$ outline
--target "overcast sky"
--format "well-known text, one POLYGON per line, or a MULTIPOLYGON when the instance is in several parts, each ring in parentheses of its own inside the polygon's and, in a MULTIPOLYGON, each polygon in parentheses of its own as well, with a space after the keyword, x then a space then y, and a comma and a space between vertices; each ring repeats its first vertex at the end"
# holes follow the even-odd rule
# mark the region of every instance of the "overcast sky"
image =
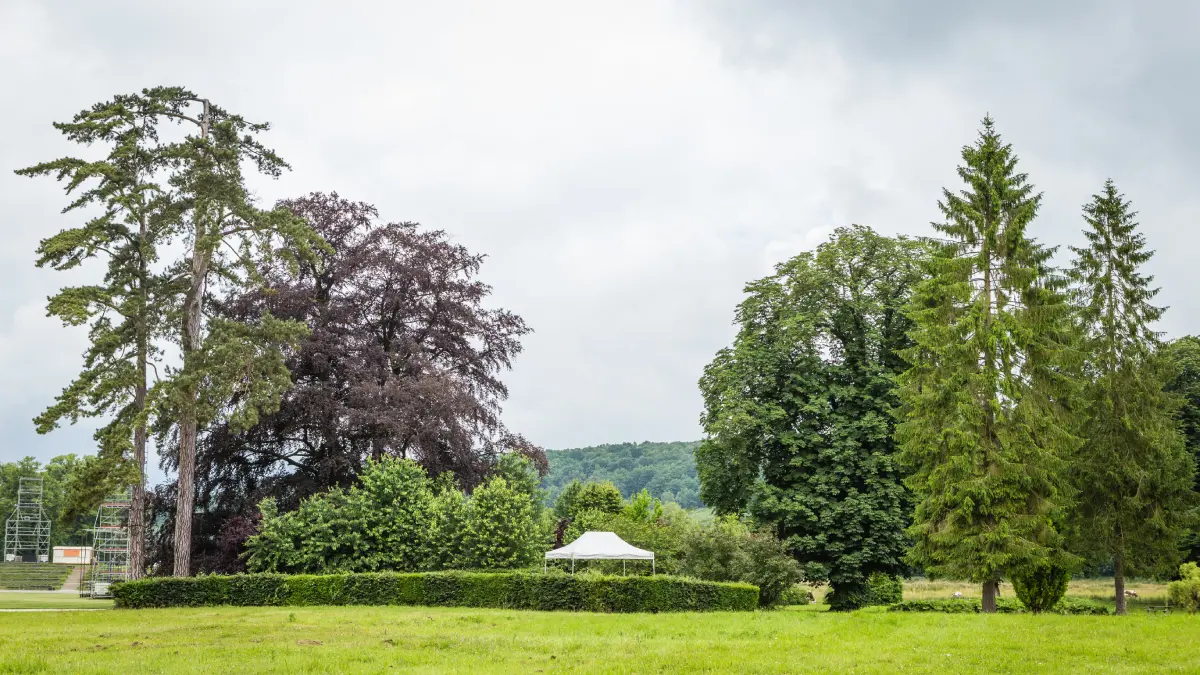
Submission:
POLYGON ((265 140, 295 167, 280 180, 255 183, 263 203, 320 189, 375 203, 384 217, 443 229, 472 250, 489 254, 481 276, 494 287, 493 303, 518 312, 535 329, 510 375, 507 425, 551 449, 623 441, 696 439, 701 403, 696 383, 706 362, 733 336, 732 314, 745 282, 769 273, 773 264, 816 245, 835 227, 859 222, 886 233, 928 234, 942 186, 954 187, 960 147, 972 141, 983 114, 991 113, 1046 200, 1032 234, 1052 244, 1080 243, 1080 206, 1111 176, 1139 210, 1167 313, 1161 328, 1171 336, 1200 332, 1200 303, 1194 285, 1200 204, 1199 2, 1170 2, 846 2, 641 0, 596 2, 74 2, 0 0, 0 454, 0 460, 92 452, 91 427, 65 429, 40 438, 30 421, 77 372, 86 335, 45 317, 44 299, 58 287, 87 277, 33 268, 37 241, 75 222, 59 213, 65 199, 53 180, 19 178, 10 171, 71 151, 50 124, 112 95, 158 85, 183 85, 248 118, 274 124, 265 140))

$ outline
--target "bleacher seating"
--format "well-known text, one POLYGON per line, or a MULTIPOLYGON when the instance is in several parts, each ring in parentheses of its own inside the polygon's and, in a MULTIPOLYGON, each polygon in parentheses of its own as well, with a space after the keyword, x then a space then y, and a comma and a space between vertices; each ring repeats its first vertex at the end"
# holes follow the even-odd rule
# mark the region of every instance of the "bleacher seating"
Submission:
POLYGON ((57 590, 61 588, 72 571, 73 566, 53 563, 41 563, 1 562, 0 567, 0 589, 17 590, 57 590))

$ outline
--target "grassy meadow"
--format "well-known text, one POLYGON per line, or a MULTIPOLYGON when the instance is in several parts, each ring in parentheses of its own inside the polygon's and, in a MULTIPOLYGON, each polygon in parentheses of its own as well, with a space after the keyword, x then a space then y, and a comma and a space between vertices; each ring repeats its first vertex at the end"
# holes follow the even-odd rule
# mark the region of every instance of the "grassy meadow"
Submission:
POLYGON ((0 592, 0 609, 106 609, 112 607, 112 600, 95 600, 80 597, 75 593, 24 591, 17 592, 0 592))
MULTIPOLYGON (((399 607, 214 608, 80 612, 0 612, 0 673, 371 673, 403 671, 417 673, 782 673, 837 672, 1071 673, 1200 672, 1200 616, 1151 616, 1132 605, 1129 617, 998 615, 899 614, 873 608, 849 614, 828 613, 821 605, 751 613, 629 615, 399 607)), ((51 593, 0 593, 0 607, 109 607, 110 603, 51 593)), ((978 598, 979 586, 957 582, 914 580, 905 584, 906 599, 949 597, 955 591, 978 598)), ((1111 580, 1072 581, 1070 595, 1112 602, 1111 580)), ((1161 604, 1166 592, 1162 584, 1130 583, 1144 602, 1161 604)))
POLYGON ((1200 672, 1200 619, 1185 615, 1112 617, 997 615, 898 614, 872 609, 849 614, 833 614, 810 607, 751 613, 601 615, 466 609, 380 607, 316 607, 312 608, 216 608, 125 611, 0 614, 0 673, 378 673, 382 672, 559 673, 790 673, 823 672, 886 673, 911 672, 1000 673, 1062 673, 1200 672))

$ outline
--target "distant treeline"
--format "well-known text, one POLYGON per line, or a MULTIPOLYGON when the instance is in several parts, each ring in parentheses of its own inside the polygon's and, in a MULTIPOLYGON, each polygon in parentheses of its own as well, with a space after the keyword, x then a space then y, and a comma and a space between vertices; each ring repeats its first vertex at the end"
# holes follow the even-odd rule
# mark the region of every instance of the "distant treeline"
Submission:
POLYGON ((589 481, 612 481, 626 498, 646 489, 664 501, 675 501, 685 508, 698 508, 704 506, 699 497, 699 485, 693 453, 699 441, 685 442, 652 442, 609 444, 568 450, 547 451, 550 470, 543 483, 551 503, 572 480, 589 481))

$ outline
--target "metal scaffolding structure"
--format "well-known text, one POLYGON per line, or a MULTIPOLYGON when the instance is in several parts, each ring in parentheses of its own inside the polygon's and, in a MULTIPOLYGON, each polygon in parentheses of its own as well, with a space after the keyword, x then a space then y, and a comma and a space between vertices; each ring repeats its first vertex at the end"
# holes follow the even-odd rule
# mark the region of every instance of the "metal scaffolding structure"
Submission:
POLYGON ((50 536, 51 522, 46 516, 42 507, 43 495, 43 478, 24 477, 19 479, 17 503, 12 513, 5 523, 5 535, 3 557, 3 562, 49 562, 50 554, 50 536))
POLYGON ((128 492, 107 496, 98 508, 93 534, 93 552, 92 563, 80 586, 80 595, 84 597, 102 598, 111 597, 110 584, 128 579, 130 556, 129 516, 131 507, 131 498, 128 492))

